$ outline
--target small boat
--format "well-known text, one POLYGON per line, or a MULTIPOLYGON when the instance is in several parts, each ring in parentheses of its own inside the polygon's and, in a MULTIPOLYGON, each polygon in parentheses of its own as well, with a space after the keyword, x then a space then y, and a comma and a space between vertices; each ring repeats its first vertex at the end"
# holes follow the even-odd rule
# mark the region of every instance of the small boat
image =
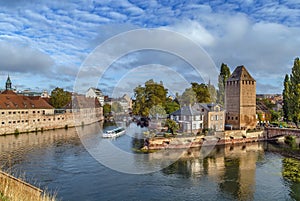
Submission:
POLYGON ((103 133, 102 137, 105 138, 115 138, 120 136, 124 134, 125 133, 125 129, 123 127, 119 127, 111 130, 109 130, 104 133, 103 133))

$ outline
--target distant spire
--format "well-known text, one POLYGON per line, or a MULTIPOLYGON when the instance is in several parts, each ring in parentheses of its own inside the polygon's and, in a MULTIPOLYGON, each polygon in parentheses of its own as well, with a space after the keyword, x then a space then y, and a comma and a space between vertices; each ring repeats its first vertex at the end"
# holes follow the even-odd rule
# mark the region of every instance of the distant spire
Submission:
POLYGON ((12 86, 11 88, 12 83, 10 79, 9 75, 8 75, 6 83, 6 90, 12 90, 12 86))

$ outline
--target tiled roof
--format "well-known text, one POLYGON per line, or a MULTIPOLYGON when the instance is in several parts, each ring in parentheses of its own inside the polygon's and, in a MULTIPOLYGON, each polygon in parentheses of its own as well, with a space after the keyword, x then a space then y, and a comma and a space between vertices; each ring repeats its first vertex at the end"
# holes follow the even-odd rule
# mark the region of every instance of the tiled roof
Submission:
POLYGON ((74 109, 91 108, 97 108, 101 107, 101 105, 97 99, 98 98, 91 98, 80 95, 75 95, 77 96, 73 96, 71 102, 70 102, 63 108, 66 109, 74 109))
POLYGON ((172 115, 177 116, 182 116, 180 115, 188 116, 199 115, 200 113, 200 111, 196 110, 194 110, 192 106, 184 106, 182 107, 178 110, 172 113, 172 115))
POLYGON ((231 75, 228 79, 227 81, 242 81, 240 80, 249 81, 255 81, 254 79, 246 69, 244 66, 238 66, 231 75))
POLYGON ((40 97, 34 97, 28 96, 18 95, 11 90, 4 90, 0 95, 0 109, 53 109, 53 107, 40 97))

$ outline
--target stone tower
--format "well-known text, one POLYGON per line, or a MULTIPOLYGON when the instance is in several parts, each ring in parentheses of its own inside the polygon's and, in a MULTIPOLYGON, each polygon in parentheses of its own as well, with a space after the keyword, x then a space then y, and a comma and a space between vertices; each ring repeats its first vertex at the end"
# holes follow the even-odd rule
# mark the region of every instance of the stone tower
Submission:
POLYGON ((241 129, 243 130, 248 129, 252 129, 256 127, 256 82, 249 73, 244 66, 238 66, 227 80, 225 88, 225 99, 226 117, 225 124, 231 125, 233 129, 241 129))
POLYGON ((9 75, 8 75, 6 83, 6 90, 12 90, 12 86, 11 88, 12 83, 10 79, 9 75))

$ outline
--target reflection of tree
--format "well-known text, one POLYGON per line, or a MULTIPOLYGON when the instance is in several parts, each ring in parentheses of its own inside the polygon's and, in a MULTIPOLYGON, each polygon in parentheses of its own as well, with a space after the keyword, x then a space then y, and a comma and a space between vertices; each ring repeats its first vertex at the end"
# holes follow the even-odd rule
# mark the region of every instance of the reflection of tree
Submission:
POLYGON ((288 179, 294 182, 300 182, 300 162, 298 160, 291 158, 285 158, 283 161, 283 177, 288 179))
POLYGON ((234 198, 238 198, 239 192, 239 179, 238 181, 239 175, 239 159, 234 158, 225 158, 225 169, 223 181, 224 182, 220 183, 220 189, 223 191, 228 192, 234 196, 234 198))
POLYGON ((283 163, 282 174, 284 178, 290 180, 291 182, 291 187, 290 185, 291 190, 291 194, 290 192, 291 198, 293 198, 295 200, 300 200, 300 190, 299 192, 300 186, 300 161, 297 160, 292 158, 285 158, 284 160, 283 158, 283 163))

